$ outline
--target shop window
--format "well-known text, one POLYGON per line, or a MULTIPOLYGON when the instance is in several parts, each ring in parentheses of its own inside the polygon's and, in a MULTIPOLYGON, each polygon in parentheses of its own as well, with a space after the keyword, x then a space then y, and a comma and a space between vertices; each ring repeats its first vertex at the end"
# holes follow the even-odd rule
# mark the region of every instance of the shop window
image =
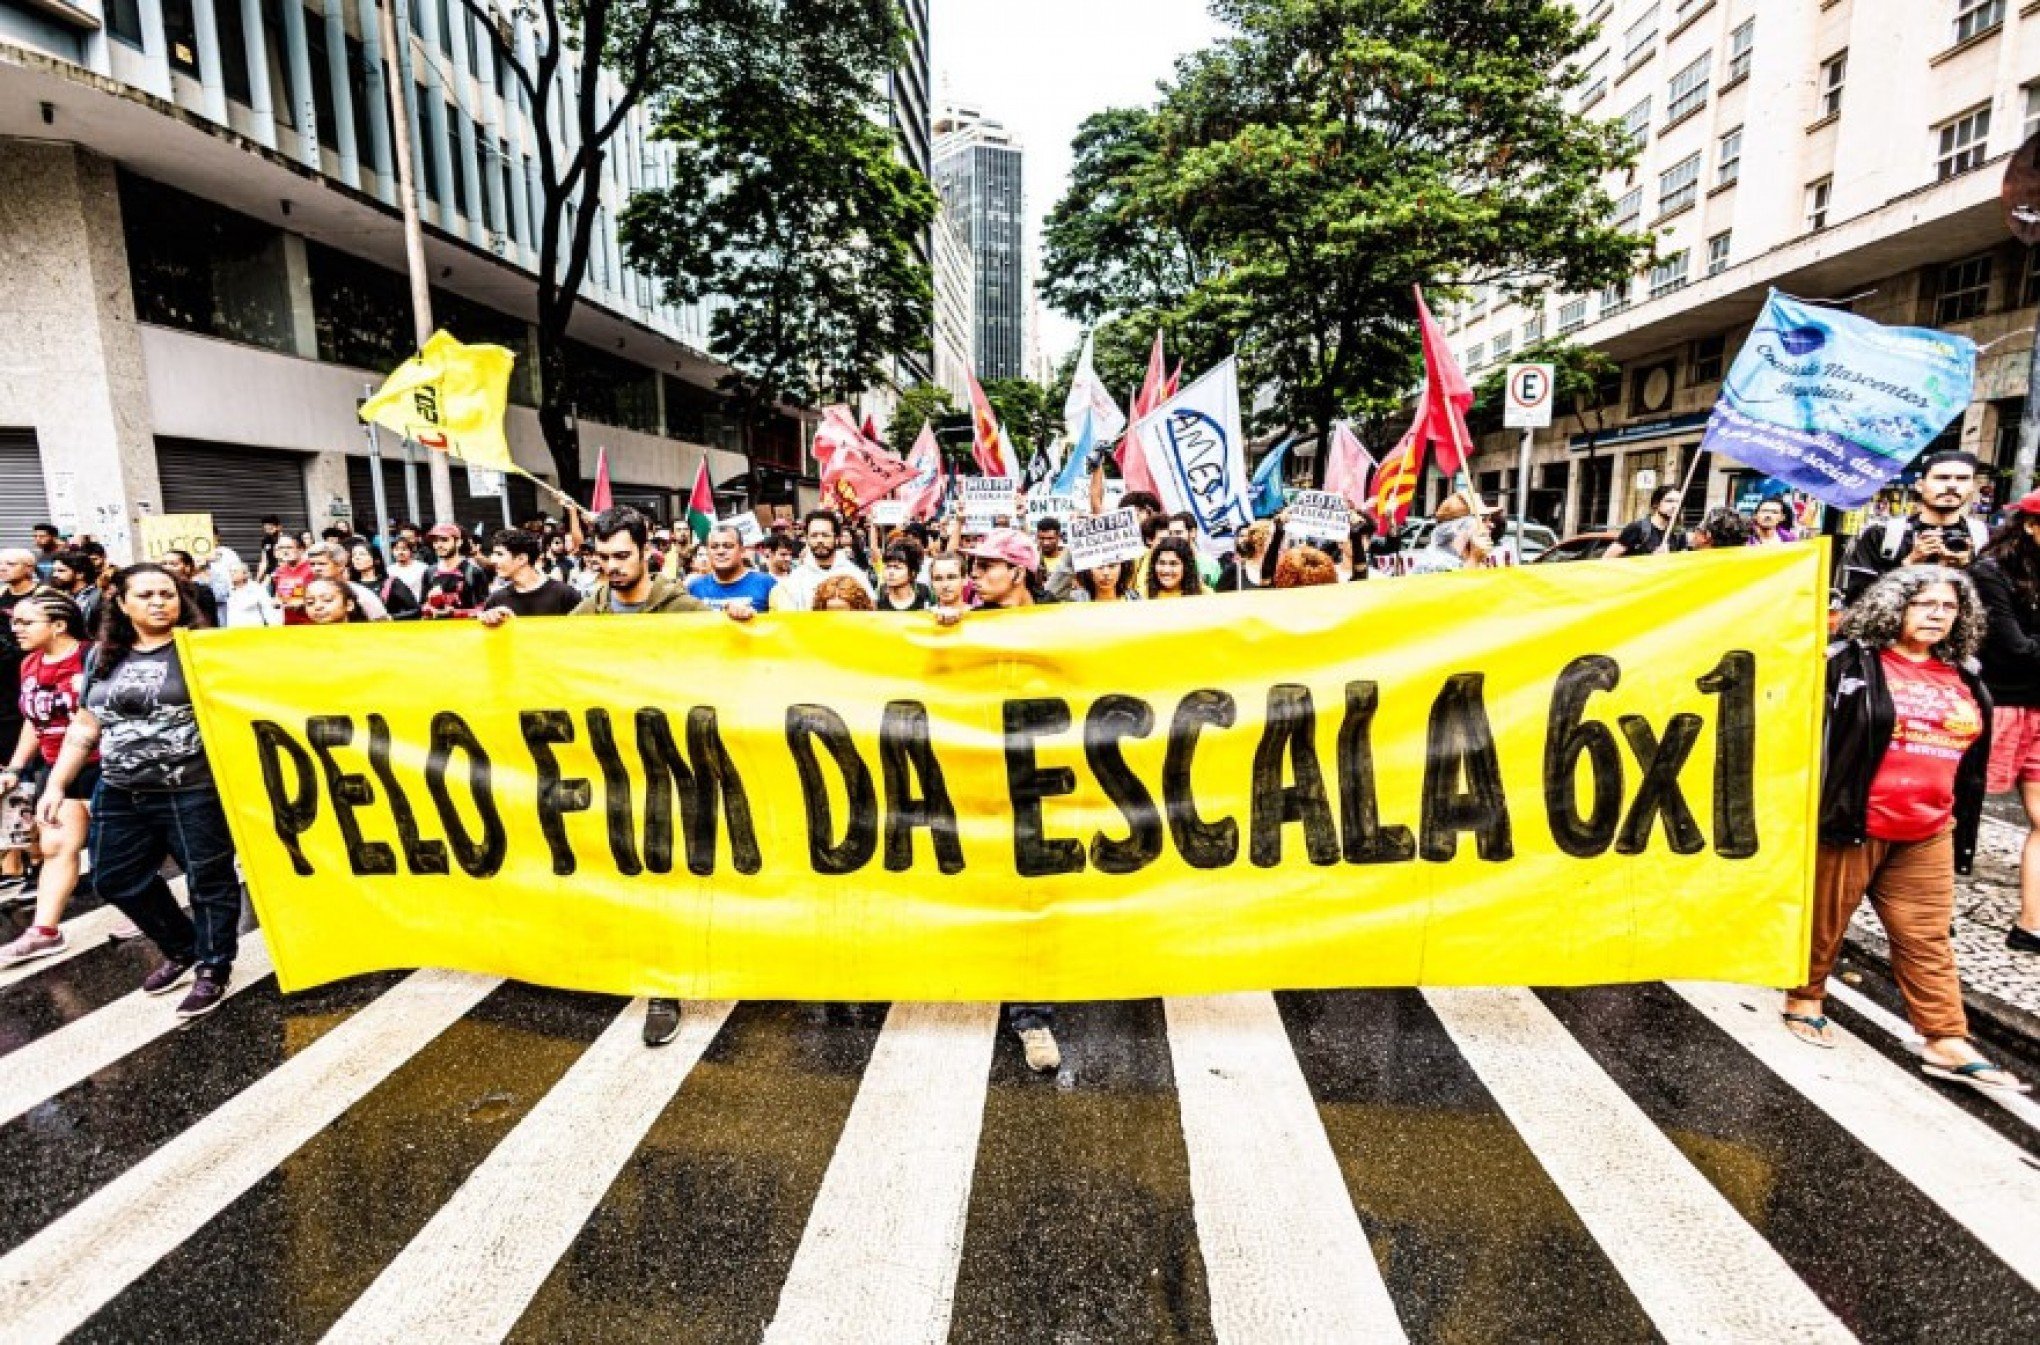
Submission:
POLYGON ((287 352, 294 350, 292 314, 281 232, 265 224, 149 180, 125 173, 120 176, 121 205, 136 313, 140 321, 287 352))

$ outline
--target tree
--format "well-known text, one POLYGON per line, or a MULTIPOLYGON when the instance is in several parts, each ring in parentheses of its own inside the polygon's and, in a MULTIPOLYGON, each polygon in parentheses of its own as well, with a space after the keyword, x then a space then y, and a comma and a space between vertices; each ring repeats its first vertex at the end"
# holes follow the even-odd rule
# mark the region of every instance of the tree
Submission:
POLYGON ((991 380, 983 385, 986 397, 1023 466, 1036 450, 1046 446, 1062 429, 1061 402, 1050 403, 1049 388, 1024 378, 991 380))
MULTIPOLYGON (((1606 417, 1619 396, 1620 363, 1601 351, 1559 338, 1538 342, 1524 348, 1511 362, 1553 364, 1554 400, 1574 421, 1591 449, 1596 439, 1606 428, 1606 417), (1617 380, 1614 392, 1609 387, 1611 379, 1617 380)), ((1477 433, 1501 427, 1507 366, 1497 364, 1474 385, 1475 398, 1468 422, 1477 433)))
POLYGON ((1084 123, 1072 189, 1057 206, 1046 235, 1045 294, 1058 308, 1088 322, 1140 312, 1159 320, 1195 369, 1234 349, 1260 409, 1256 426, 1293 425, 1326 437, 1335 419, 1386 417, 1420 377, 1410 286, 1492 285, 1508 290, 1581 292, 1633 274, 1650 242, 1615 228, 1601 176, 1634 158, 1619 128, 1588 121, 1567 106, 1591 30, 1560 0, 1215 0, 1214 11, 1236 34, 1181 62, 1152 110, 1104 112, 1084 123))
POLYGON ((887 447, 902 457, 909 454, 924 422, 939 430, 961 418, 967 426, 968 418, 958 408, 947 388, 931 383, 920 383, 901 392, 886 432, 887 447))
POLYGON ((778 404, 812 405, 862 391, 887 377, 893 355, 929 346, 933 285, 920 246, 935 219, 935 195, 924 177, 896 159, 880 91, 904 55, 904 32, 895 0, 716 0, 726 21, 673 37, 668 53, 677 74, 657 91, 658 137, 673 148, 674 168, 669 185, 635 195, 623 219, 623 242, 633 265, 656 278, 675 303, 722 296, 711 320, 711 348, 735 371, 723 381, 749 423, 778 404))

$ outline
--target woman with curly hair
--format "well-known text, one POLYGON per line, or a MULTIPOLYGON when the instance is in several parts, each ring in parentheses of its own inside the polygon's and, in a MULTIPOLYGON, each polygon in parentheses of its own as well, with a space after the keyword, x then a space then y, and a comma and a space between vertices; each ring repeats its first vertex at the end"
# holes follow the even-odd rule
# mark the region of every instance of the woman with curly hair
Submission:
POLYGON ((1787 1030, 1813 1046, 1833 1047, 1832 1028, 1822 1012, 1826 985, 1852 915, 1867 893, 1888 935, 1892 968, 1913 1027, 1925 1040, 1922 1068, 1929 1076, 1991 1092, 2025 1092, 2027 1086, 1983 1058, 1970 1042, 1949 931, 1954 909, 1955 875, 1972 861, 1984 795, 1991 701, 1972 656, 1983 638, 1985 615, 1967 576, 1946 566, 1913 566, 1891 572, 1871 587, 1849 611, 1829 658, 1810 971, 1805 985, 1787 992, 1782 1013, 1787 1030))
POLYGON ((825 579, 815 586, 813 594, 813 611, 874 611, 875 607, 871 594, 855 576, 836 575, 825 579))
POLYGON ((1188 541, 1172 536, 1163 536, 1156 541, 1150 553, 1145 585, 1144 597, 1148 600, 1198 596, 1205 592, 1198 569, 1196 552, 1188 541))
POLYGON ((1278 559, 1272 585, 1276 589, 1339 583, 1340 579, 1336 562, 1326 552, 1310 546, 1296 546, 1284 551, 1278 559))

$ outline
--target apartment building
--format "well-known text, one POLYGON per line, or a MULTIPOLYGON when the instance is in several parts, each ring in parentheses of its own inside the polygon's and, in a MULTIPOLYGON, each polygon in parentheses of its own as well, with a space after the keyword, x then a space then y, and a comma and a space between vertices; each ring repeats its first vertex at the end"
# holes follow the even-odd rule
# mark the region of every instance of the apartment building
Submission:
MULTIPOLYGON (((2014 454, 2040 282, 2040 254, 2010 239, 1998 195, 2006 159, 2040 127, 2040 3, 1984 0, 1578 0, 1600 36, 1582 55, 1575 108, 1625 127, 1639 149, 1636 167, 1612 175, 1607 187, 1622 221, 1656 237, 1656 257, 1635 277, 1597 293, 1518 297, 1480 288, 1446 320, 1454 351, 1474 379, 1541 340, 1559 337, 1604 351, 1621 366, 1601 391, 1602 414, 1560 419, 1535 439, 1528 506, 1533 516, 1564 533, 1615 525, 1640 513, 1651 487, 1696 473, 1684 511, 1692 519, 1714 504, 1747 504, 1770 485, 1732 460, 1693 462, 1722 379, 1771 289, 1837 304, 1883 323, 1929 326, 1966 334, 1984 346, 1974 404, 1936 445, 1967 448, 1996 467, 1991 487, 2001 493, 2014 454)), ((1517 432, 1484 436, 1473 470, 1485 492, 1515 504, 1517 432)), ((1903 505, 1904 477, 1872 509, 1903 505)))

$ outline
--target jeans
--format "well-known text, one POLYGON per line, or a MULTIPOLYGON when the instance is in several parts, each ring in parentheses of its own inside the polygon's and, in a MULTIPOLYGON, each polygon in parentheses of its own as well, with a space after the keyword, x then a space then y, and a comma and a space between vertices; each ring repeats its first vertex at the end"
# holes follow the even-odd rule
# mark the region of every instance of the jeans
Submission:
POLYGON ((1016 1032, 1026 1031, 1038 1028, 1055 1029, 1055 1007, 1051 1004, 1028 1004, 1010 1003, 1004 1006, 1005 1026, 1016 1032))
POLYGON ((241 899, 230 834, 218 794, 211 788, 161 792, 133 791, 102 783, 93 800, 89 839, 93 876, 98 892, 137 925, 167 958, 228 971, 236 955, 241 899), (181 909, 160 872, 165 856, 174 858, 186 876, 191 915, 181 909))

